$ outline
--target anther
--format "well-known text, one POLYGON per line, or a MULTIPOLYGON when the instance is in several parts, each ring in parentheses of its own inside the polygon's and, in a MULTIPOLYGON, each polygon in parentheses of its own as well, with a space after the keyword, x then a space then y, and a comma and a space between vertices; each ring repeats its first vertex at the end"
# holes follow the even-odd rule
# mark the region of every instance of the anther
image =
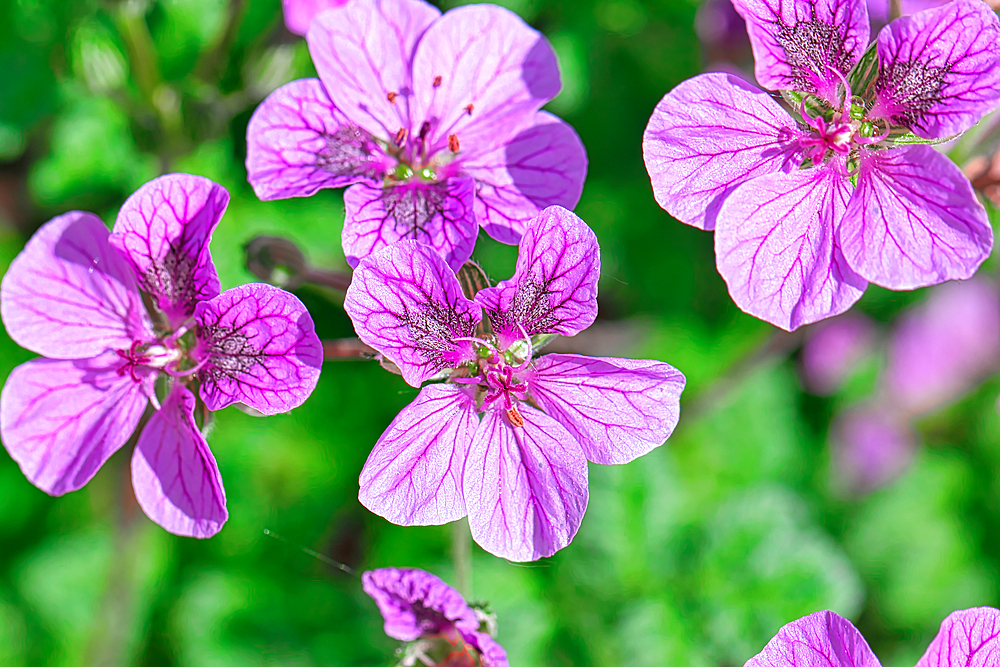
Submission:
POLYGON ((442 76, 438 75, 434 77, 433 84, 434 88, 441 86, 442 84, 442 76))
POLYGON ((400 128, 397 133, 395 137, 394 142, 398 147, 402 147, 406 137, 407 131, 405 128, 400 128))
POLYGON ((467 113, 471 116, 473 112, 474 108, 474 105, 470 103, 464 108, 467 113))
POLYGON ((387 98, 390 103, 394 104, 395 99, 398 97, 398 93, 394 92, 390 92, 387 94, 387 98))
POLYGON ((429 121, 424 121, 420 128, 419 137, 422 141, 425 138, 429 131, 431 126, 429 121))
POLYGON ((505 411, 508 419, 513 427, 517 428, 521 428, 524 426, 524 422, 523 418, 519 413, 515 405, 505 411))
POLYGON ((460 143, 458 138, 456 134, 451 134, 448 138, 448 142, 449 150, 453 153, 458 153, 460 148, 460 143))

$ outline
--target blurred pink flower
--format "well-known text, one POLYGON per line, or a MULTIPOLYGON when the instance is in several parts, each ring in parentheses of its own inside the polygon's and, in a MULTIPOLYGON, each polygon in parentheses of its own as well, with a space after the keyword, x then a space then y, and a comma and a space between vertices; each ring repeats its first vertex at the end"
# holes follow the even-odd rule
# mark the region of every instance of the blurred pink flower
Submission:
POLYGON ((894 480, 908 468, 912 461, 915 449, 914 436, 904 417, 877 403, 873 403, 847 412, 839 417, 832 429, 833 458, 836 469, 853 492, 867 493, 894 480))
POLYGON ((1000 299, 995 288, 986 281, 975 279, 969 281, 948 283, 934 290, 926 301, 903 316, 890 341, 885 379, 887 398, 909 415, 918 414, 954 399, 969 389, 976 381, 995 368, 1000 359, 1000 299))
POLYGON ((829 395, 835 393, 856 365, 870 351, 875 335, 875 327, 869 318, 861 314, 849 313, 811 328, 803 348, 801 361, 803 378, 806 388, 813 393, 821 395, 829 395))

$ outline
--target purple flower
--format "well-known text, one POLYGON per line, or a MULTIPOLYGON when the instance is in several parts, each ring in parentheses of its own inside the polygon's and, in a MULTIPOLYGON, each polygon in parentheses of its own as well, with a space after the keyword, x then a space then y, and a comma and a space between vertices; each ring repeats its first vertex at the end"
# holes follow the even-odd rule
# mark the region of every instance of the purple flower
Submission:
MULTIPOLYGON (((746 667, 882 667, 880 663, 861 634, 849 621, 830 611, 821 611, 796 620, 782 627, 761 653, 748 661, 746 667)), ((987 606, 953 612, 943 621, 939 632, 915 667, 986 667, 1000 663, 1000 611, 987 606)))
POLYGON ((885 374, 885 389, 890 400, 907 414, 916 415, 954 399, 963 394, 1000 362, 1000 296, 990 283, 977 279, 966 282, 946 285, 934 290, 926 301, 902 317, 889 343, 887 368, 885 374))
POLYGON ((736 0, 737 8, 747 21, 756 63, 756 77, 767 89, 782 90, 795 111, 794 118, 769 95, 730 75, 704 74, 684 82, 665 96, 650 119, 644 138, 644 156, 658 203, 681 221, 714 232, 717 264, 735 302, 745 311, 788 330, 846 311, 859 298, 869 281, 893 289, 910 289, 971 276, 989 253, 994 239, 985 211, 957 166, 925 144, 965 131, 1000 102, 1000 20, 981 0, 961 0, 891 22, 867 51, 869 27, 865 0, 736 0))
POLYGON ((462 6, 443 14, 421 0, 358 0, 318 15, 306 36, 320 78, 297 80, 275 91, 256 111, 248 128, 247 176, 261 200, 313 195, 318 189, 350 186, 344 194, 345 218, 342 240, 347 262, 356 267, 361 258, 400 239, 415 239, 431 246, 456 270, 471 256, 480 225, 499 242, 517 243, 528 222, 546 205, 574 206, 579 200, 586 171, 586 153, 573 128, 554 116, 538 109, 559 92, 560 78, 554 53, 545 38, 510 11, 493 5, 462 6))
POLYGON ((576 215, 559 207, 549 207, 530 223, 521 241, 515 276, 466 299, 454 273, 430 247, 406 240, 361 260, 344 302, 360 338, 398 366, 404 379, 414 387, 431 378, 446 381, 427 385, 382 434, 361 474, 360 500, 366 507, 395 523, 406 525, 443 524, 468 515, 473 538, 488 551, 514 561, 527 561, 550 555, 573 540, 587 505, 587 460, 605 464, 626 463, 660 445, 671 433, 679 417, 679 397, 685 382, 683 375, 666 363, 562 354, 535 357, 532 347, 549 334, 574 335, 595 321, 600 258, 596 236, 576 215))
POLYGON ((385 568, 362 573, 363 590, 374 599, 385 621, 384 628, 387 635, 404 642, 416 642, 410 650, 414 661, 405 664, 416 664, 420 657, 437 660, 419 663, 455 667, 508 667, 506 651, 487 633, 480 631, 481 620, 475 609, 471 608, 460 594, 434 575, 418 569, 385 568))
POLYGON ((157 407, 139 436, 132 458, 133 487, 139 504, 151 519, 173 533, 197 537, 214 536, 228 517, 219 469, 195 418, 238 401, 265 414, 281 413, 301 404, 316 385, 323 353, 308 312, 294 296, 265 284, 246 285, 223 292, 209 250, 209 240, 229 201, 227 190, 204 178, 174 173, 145 184, 124 203, 110 235, 101 220, 90 213, 71 212, 45 223, 12 263, 0 287, 0 313, 10 336, 24 347, 45 357, 18 366, 10 375, 0 396, 0 432, 4 444, 31 483, 55 496, 81 488, 131 436, 150 401, 157 407))
POLYGON ((300 36, 305 36, 314 17, 323 11, 342 6, 350 0, 282 0, 283 13, 286 26, 290 32, 300 36))
POLYGON ((835 393, 858 363, 870 349, 874 338, 874 327, 870 319, 862 315, 848 314, 818 325, 811 330, 802 350, 802 369, 805 383, 809 390, 816 394, 827 395, 835 393))

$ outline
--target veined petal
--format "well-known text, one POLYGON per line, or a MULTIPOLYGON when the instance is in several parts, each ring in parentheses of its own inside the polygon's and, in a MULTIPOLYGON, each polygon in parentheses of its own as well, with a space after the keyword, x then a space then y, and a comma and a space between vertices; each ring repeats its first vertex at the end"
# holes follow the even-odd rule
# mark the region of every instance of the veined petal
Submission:
POLYGON ((472 536, 485 550, 497 556, 519 562, 536 560, 553 554, 571 542, 581 523, 588 501, 588 474, 586 458, 580 446, 561 424, 539 411, 523 403, 516 406, 523 420, 523 427, 513 427, 502 408, 487 409, 477 430, 466 462, 463 485, 472 536))
POLYGON ((402 128, 409 137, 414 134, 411 111, 414 105, 414 91, 411 79, 411 62, 416 44, 433 21, 440 16, 439 10, 423 0, 353 0, 345 6, 321 13, 312 22, 306 36, 312 58, 320 77, 334 103, 351 122, 384 141, 390 141, 402 128))
POLYGON ((720 73, 698 75, 680 84, 660 101, 649 121, 643 139, 643 154, 657 203, 678 220, 702 229, 714 230, 718 212, 728 195, 743 183, 758 176, 780 171, 788 171, 798 166, 799 139, 802 135, 792 117, 767 94, 735 76, 720 73))
POLYGON ((536 111, 559 92, 561 83, 555 54, 545 37, 529 26, 512 11, 495 5, 478 4, 451 9, 428 28, 416 50, 413 62, 413 87, 416 92, 411 114, 415 121, 431 122, 428 141, 431 151, 447 148, 450 134, 457 136, 463 146, 484 151, 503 145, 529 122, 536 111))
POLYGON ((453 368, 477 358, 473 342, 455 339, 472 337, 482 316, 480 306, 465 298, 455 274, 432 248, 412 240, 403 240, 361 260, 345 296, 344 309, 351 318, 360 339, 377 350, 399 367, 405 382, 416 387, 445 368, 453 368))
POLYGON ((849 621, 830 611, 820 611, 796 620, 782 627, 761 653, 746 662, 746 667, 881 667, 879 662, 860 633, 849 621))
POLYGON ((412 239, 434 248, 456 272, 472 254, 478 232, 474 210, 475 181, 471 178, 461 177, 438 183, 408 183, 383 188, 361 183, 354 185, 344 193, 345 221, 342 234, 342 243, 348 263, 356 267, 361 259, 384 247, 403 239, 412 239))
POLYGON ((55 358, 70 359, 93 357, 109 349, 128 349, 135 340, 145 341, 152 337, 149 321, 131 269, 126 262, 108 243, 109 232, 100 219, 90 213, 72 212, 55 218, 41 227, 11 264, 0 286, 0 313, 8 333, 19 345, 39 354, 55 358))
POLYGON ((518 260, 514 276, 493 287, 480 290, 475 299, 484 307, 503 349, 526 334, 549 333, 573 335, 591 325, 597 314, 597 293, 600 270, 600 250, 595 234, 578 216, 558 206, 545 208, 529 225, 520 242, 518 260))
POLYGON ((840 244, 851 267, 871 282, 893 289, 911 289, 971 276, 991 252, 993 235, 984 207, 977 200, 968 180, 951 161, 928 146, 912 146, 904 149, 862 152, 858 182, 839 233, 840 244))
POLYGON ((568 354, 548 354, 535 361, 529 371, 521 374, 527 381, 531 395, 539 406, 551 417, 563 425, 580 444, 588 460, 602 464, 625 464, 662 444, 670 436, 679 418, 681 393, 686 379, 676 368, 658 361, 590 357, 568 354))
POLYGON ((955 0, 940 7, 895 20, 879 33, 877 43, 880 66, 879 78, 875 86, 875 103, 868 116, 888 118, 893 124, 907 127, 920 137, 942 138, 967 130, 1000 102, 1000 20, 988 4, 979 0, 955 0))
POLYGON ((1000 662, 1000 610, 989 607, 979 607, 953 612, 942 622, 939 633, 934 639, 921 659, 917 662, 916 667, 990 667, 1000 662))
POLYGON ((189 537, 208 538, 219 532, 228 517, 225 493, 216 461, 194 419, 195 396, 184 386, 178 383, 146 424, 138 440, 131 462, 132 480, 137 501, 147 516, 169 532, 189 537))
POLYGON ((350 0, 282 0, 283 13, 286 26, 290 32, 301 36, 305 35, 313 18, 323 11, 345 5, 350 0))
POLYGON ((158 307, 167 315, 173 325, 178 326, 193 313, 197 302, 213 298, 219 294, 220 283, 209 249, 210 238, 229 203, 229 194, 223 187, 204 177, 182 174, 169 174, 148 182, 127 199, 119 212, 109 243, 123 253, 132 265, 141 288, 156 298, 158 307))
POLYGON ((338 188, 368 179, 376 184, 388 167, 389 161, 378 144, 368 132, 354 125, 336 108, 319 79, 300 79, 275 90, 254 112, 247 130, 247 168, 249 181, 260 200, 269 200, 311 195, 321 188, 338 188))
POLYGON ((362 588, 376 603, 384 619, 384 629, 387 636, 403 641, 414 641, 422 636, 439 634, 449 631, 452 626, 469 633, 480 626, 475 612, 460 594, 436 576, 422 570, 406 568, 384 568, 362 573, 362 588))
POLYGON ((870 28, 866 0, 734 0, 735 9, 745 18, 755 59, 755 76, 762 86, 772 90, 790 90, 817 95, 835 107, 839 107, 841 78, 837 73, 846 77, 869 44, 870 28))
POLYGON ((587 172, 587 155, 581 140, 573 128, 562 120, 546 112, 537 112, 532 125, 523 130, 508 143, 491 150, 460 157, 462 172, 476 179, 475 213, 479 223, 490 236, 503 243, 517 244, 527 227, 527 223, 546 207, 556 204, 570 210, 579 202, 587 172))
POLYGON ((834 231, 842 219, 850 196, 850 182, 838 170, 838 164, 823 167, 797 170, 787 174, 778 173, 760 177, 742 186, 727 199, 720 212, 715 237, 717 265, 736 304, 744 311, 789 331, 844 311, 859 299, 866 286, 865 280, 856 274, 845 260, 834 231))
POLYGON ((375 445, 361 473, 359 499, 369 510, 398 525, 439 525, 460 519, 466 515, 461 482, 467 451, 479 422, 474 397, 469 389, 452 384, 431 384, 422 388, 416 399, 403 409, 386 430, 375 445))
POLYGON ((210 410, 218 410, 235 402, 240 402, 267 415, 286 412, 302 404, 317 385, 323 358, 322 348, 309 313, 297 297, 276 287, 259 283, 253 283, 230 289, 210 301, 199 303, 194 315, 199 327, 199 354, 206 365, 199 371, 202 398, 210 410))
POLYGON ((50 495, 60 495, 83 487, 111 455, 127 442, 138 423, 147 403, 142 383, 134 381, 129 373, 117 374, 122 360, 112 351, 92 359, 70 360, 36 359, 16 367, 9 376, 0 396, 0 432, 4 445, 29 480, 50 495))

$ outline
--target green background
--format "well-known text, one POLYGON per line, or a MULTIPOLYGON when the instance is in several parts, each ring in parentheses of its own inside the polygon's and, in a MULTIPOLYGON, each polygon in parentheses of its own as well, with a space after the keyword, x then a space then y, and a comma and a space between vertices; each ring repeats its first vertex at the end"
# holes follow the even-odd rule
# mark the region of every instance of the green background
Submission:
MULTIPOLYGON (((832 417, 873 390, 883 355, 876 353, 835 397, 819 398, 802 390, 797 363, 801 336, 785 334, 736 310, 715 268, 711 234, 677 223, 655 204, 641 157, 641 133, 658 98, 704 65, 693 24, 698 4, 684 0, 509 0, 505 4, 547 35, 558 53, 565 87, 549 108, 576 126, 590 154, 589 176, 577 211, 601 239, 603 267, 599 323, 578 345, 591 353, 655 358, 674 364, 688 376, 680 426, 666 445, 629 466, 590 466, 590 506, 575 542, 554 557, 530 564, 511 564, 474 548, 474 600, 488 601, 499 618, 499 638, 516 666, 738 666, 757 653, 782 624, 814 611, 829 608, 854 620, 887 667, 913 665, 950 610, 996 603, 1000 547, 1000 421, 994 405, 1000 382, 992 378, 953 404, 917 421, 921 444, 912 467, 897 481, 865 497, 846 493, 830 463, 828 433, 832 417)), ((120 451, 83 490, 53 499, 29 484, 9 456, 0 452, 0 665, 389 665, 397 642, 384 636, 376 606, 362 593, 359 581, 298 550, 302 545, 357 569, 416 565, 454 582, 450 527, 399 528, 366 511, 357 501, 357 477, 374 441, 416 391, 369 361, 328 362, 313 398, 291 414, 259 420, 231 408, 219 413, 209 441, 223 474, 231 519, 217 537, 203 541, 174 537, 147 520, 132 499, 127 451, 120 451)), ((244 180, 245 129, 253 109, 273 88, 314 72, 305 43, 284 30, 278 0, 0 0, 0 261, 5 267, 40 223, 69 209, 93 210, 110 223, 125 196, 159 173, 182 171, 208 176, 228 188, 233 199, 211 246, 226 288, 254 279, 243 267, 242 244, 261 233, 292 237, 319 267, 345 268, 339 242, 344 209, 340 191, 323 191, 311 198, 261 203, 244 180)), ((354 334, 334 292, 305 287, 296 293, 309 305, 324 339, 354 334)), ((885 324, 926 293, 894 293, 871 287, 858 307, 885 324)), ((496 280, 510 275, 517 252, 481 236, 475 256, 496 280)), ((0 333, 0 372, 31 357, 0 333)))

